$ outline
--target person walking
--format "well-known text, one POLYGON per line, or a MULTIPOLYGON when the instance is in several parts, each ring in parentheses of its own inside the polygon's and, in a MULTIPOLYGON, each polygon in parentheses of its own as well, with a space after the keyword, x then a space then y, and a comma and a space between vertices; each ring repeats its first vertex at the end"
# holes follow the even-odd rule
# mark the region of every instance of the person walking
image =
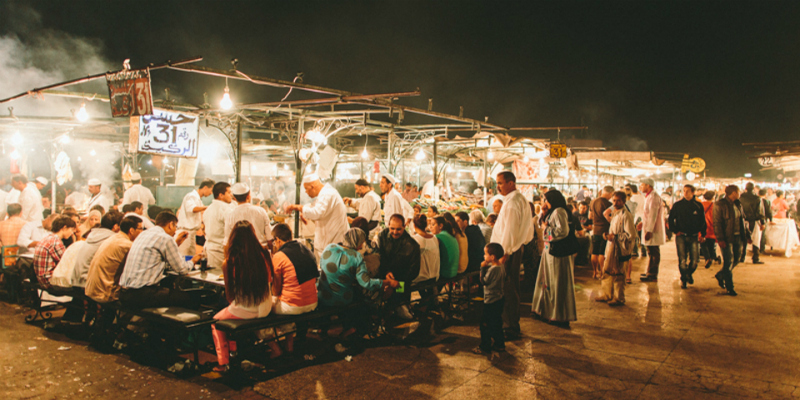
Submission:
MULTIPOLYGON (((757 229, 763 232, 765 216, 764 206, 759 196, 754 191, 755 188, 753 182, 748 182, 745 187, 745 192, 740 195, 739 199, 744 215, 745 220, 748 226, 748 231, 752 232, 757 229)), ((764 264, 759 258, 759 244, 753 244, 752 249, 752 264, 764 264)), ((740 255, 740 261, 744 262, 746 254, 746 248, 740 255)))
POLYGON ((717 201, 714 205, 713 215, 714 225, 714 231, 723 256, 723 267, 715 276, 720 287, 727 290, 726 294, 733 296, 738 295, 734 288, 732 273, 733 268, 739 263, 744 241, 751 242, 749 235, 749 228, 745 218, 745 213, 739 200, 739 188, 735 185, 730 185, 725 188, 725 197, 717 201))
POLYGON ((707 231, 707 227, 703 205, 695 199, 695 187, 687 183, 683 188, 683 195, 682 199, 674 203, 669 213, 669 229, 674 233, 681 276, 681 288, 685 289, 687 284, 694 284, 693 275, 698 265, 700 243, 704 242, 707 231))
POLYGON ((592 250, 591 261, 593 269, 593 279, 600 279, 603 273, 602 270, 604 263, 606 240, 604 237, 608 232, 610 225, 609 221, 603 217, 603 213, 612 205, 610 200, 613 194, 614 190, 612 186, 604 186, 597 198, 591 202, 590 208, 590 216, 593 222, 592 233, 592 250))

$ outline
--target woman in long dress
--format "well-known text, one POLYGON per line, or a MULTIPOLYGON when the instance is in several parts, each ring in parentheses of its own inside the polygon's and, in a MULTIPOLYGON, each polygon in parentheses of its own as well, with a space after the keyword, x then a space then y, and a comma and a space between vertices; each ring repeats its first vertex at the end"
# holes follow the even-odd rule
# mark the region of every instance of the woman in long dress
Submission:
POLYGON ((545 243, 539 269, 532 302, 532 312, 542 319, 557 325, 568 327, 570 321, 577 321, 576 312, 573 271, 574 265, 574 255, 562 257, 556 257, 550 254, 551 243, 556 241, 565 239, 569 234, 570 224, 566 201, 561 193, 555 189, 545 193, 545 201, 540 218, 545 243))

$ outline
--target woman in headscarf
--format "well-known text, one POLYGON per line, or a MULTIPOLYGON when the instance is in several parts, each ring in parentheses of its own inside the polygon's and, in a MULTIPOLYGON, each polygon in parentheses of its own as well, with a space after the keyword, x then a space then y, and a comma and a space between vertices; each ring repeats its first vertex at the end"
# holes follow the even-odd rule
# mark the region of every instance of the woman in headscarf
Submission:
MULTIPOLYGON (((326 307, 344 306, 352 303, 355 296, 356 284, 368 292, 376 292, 388 286, 395 288, 398 286, 398 282, 392 279, 371 279, 362 255, 359 251, 365 246, 367 235, 361 228, 351 228, 346 232, 342 243, 329 244, 323 251, 320 264, 321 274, 317 284, 318 301, 321 306, 326 307)), ((342 336, 347 336, 355 332, 355 328, 349 327, 342 336)), ((352 319, 359 318, 359 315, 348 315, 346 319, 352 319)))
POLYGON ((532 312, 537 316, 556 325, 569 327, 569 322, 577 320, 574 290, 573 264, 574 254, 560 257, 554 256, 551 252, 554 243, 568 238, 570 230, 570 216, 567 210, 567 203, 561 192, 553 189, 545 193, 545 200, 539 220, 543 229, 543 236, 545 243, 543 254, 540 263, 532 304, 532 312))

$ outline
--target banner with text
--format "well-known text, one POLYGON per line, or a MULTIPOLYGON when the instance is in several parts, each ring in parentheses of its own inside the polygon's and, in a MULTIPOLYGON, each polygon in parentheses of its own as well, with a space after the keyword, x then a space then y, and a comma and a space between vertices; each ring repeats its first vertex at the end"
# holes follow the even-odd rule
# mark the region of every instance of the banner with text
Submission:
POLYGON ((199 116, 185 113, 156 109, 151 116, 131 117, 130 140, 129 147, 132 152, 155 154, 174 157, 197 158, 198 151, 199 116))
POLYGON ((125 70, 113 73, 106 74, 112 117, 126 117, 150 115, 153 113, 153 107, 149 69, 141 70, 125 70))

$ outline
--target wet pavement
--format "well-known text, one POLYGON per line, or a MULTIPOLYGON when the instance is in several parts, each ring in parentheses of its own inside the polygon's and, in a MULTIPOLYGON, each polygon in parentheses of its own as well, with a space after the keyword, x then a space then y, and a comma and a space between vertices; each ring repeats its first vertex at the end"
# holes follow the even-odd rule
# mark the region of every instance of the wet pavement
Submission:
POLYGON ((0 302, 0 356, 3 382, 0 386, 0 397, 34 399, 77 398, 264 398, 281 399, 314 398, 382 399, 437 398, 469 399, 473 398, 644 399, 800 398, 800 273, 797 255, 790 259, 777 255, 764 257, 765 265, 742 264, 733 271, 738 297, 723 296, 713 276, 720 267, 716 263, 708 271, 701 266, 695 275, 695 285, 681 290, 673 242, 662 247, 662 268, 658 283, 640 283, 637 278, 647 260, 634 260, 634 283, 626 288, 627 306, 613 308, 593 301, 601 284, 591 279, 588 267, 575 268, 578 321, 566 330, 528 318, 528 308, 523 311, 522 339, 507 343, 507 352, 490 357, 471 354, 470 350, 478 344, 479 333, 476 321, 450 327, 417 346, 371 343, 362 350, 340 353, 330 350, 314 361, 281 361, 292 367, 266 366, 265 380, 241 388, 207 375, 182 380, 167 372, 131 361, 128 355, 98 353, 83 343, 23 322, 20 308, 0 302))

